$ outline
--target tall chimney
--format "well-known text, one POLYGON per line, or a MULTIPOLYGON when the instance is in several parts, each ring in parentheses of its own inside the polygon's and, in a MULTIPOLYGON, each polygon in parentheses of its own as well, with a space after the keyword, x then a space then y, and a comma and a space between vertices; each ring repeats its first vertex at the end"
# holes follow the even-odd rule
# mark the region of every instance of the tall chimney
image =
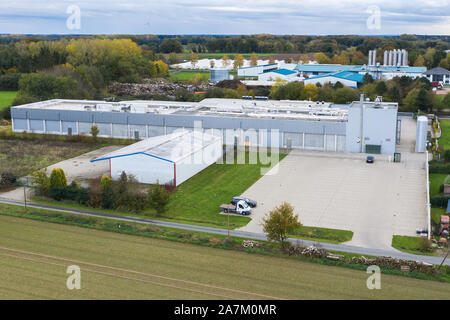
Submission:
POLYGON ((383 65, 386 66, 387 66, 388 60, 387 62, 388 58, 388 51, 385 50, 384 52, 383 65))
POLYGON ((373 52, 373 58, 372 61, 373 59, 372 64, 374 67, 376 64, 376 49, 374 49, 373 52))

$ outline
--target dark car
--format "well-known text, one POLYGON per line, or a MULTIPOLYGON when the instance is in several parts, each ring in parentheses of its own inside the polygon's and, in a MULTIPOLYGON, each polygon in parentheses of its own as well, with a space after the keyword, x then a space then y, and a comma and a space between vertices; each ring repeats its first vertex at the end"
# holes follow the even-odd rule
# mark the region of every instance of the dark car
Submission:
POLYGON ((372 156, 367 156, 366 161, 366 163, 374 163, 374 157, 372 156))
POLYGON ((243 200, 245 202, 252 208, 256 207, 257 205, 256 201, 243 197, 233 197, 231 201, 231 204, 236 205, 238 201, 243 200))

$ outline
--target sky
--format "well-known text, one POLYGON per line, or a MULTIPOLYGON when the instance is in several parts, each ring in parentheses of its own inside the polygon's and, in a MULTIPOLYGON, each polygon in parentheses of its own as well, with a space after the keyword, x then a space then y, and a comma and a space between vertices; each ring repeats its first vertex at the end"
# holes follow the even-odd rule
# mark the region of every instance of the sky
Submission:
POLYGON ((407 33, 418 34, 450 35, 450 0, 381 0, 377 1, 349 0, 233 0, 226 1, 210 0, 50 0, 0 0, 0 33, 27 34, 259 34, 263 33, 276 34, 321 35, 355 34, 362 35, 395 35, 407 33))

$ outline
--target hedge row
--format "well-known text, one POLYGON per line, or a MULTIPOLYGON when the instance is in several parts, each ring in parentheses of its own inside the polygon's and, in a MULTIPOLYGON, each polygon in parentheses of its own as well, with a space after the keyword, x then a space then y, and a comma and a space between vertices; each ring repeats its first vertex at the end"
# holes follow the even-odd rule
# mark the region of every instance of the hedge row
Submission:
POLYGON ((438 161, 430 161, 429 164, 429 173, 435 173, 446 174, 450 174, 450 162, 448 163, 446 163, 438 161))

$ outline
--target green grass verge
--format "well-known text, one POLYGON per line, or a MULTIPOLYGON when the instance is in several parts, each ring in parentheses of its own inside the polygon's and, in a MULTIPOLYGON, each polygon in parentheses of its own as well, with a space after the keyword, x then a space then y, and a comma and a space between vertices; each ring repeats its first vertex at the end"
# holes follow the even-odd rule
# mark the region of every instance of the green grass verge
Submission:
MULTIPOLYGON (((229 203, 232 197, 240 195, 258 180, 262 177, 261 169, 270 167, 262 164, 259 160, 256 164, 249 164, 250 153, 246 153, 246 164, 213 164, 183 183, 172 193, 167 212, 164 216, 158 216, 153 209, 148 209, 139 214, 109 210, 95 209, 84 206, 71 202, 64 202, 54 201, 50 199, 41 199, 37 197, 33 200, 40 203, 69 207, 77 209, 89 210, 117 214, 154 218, 159 220, 205 226, 219 228, 227 228, 228 223, 227 216, 220 214, 220 205, 224 203, 229 203)), ((234 229, 247 225, 250 220, 249 217, 231 215, 229 219, 230 223, 230 229, 234 229)), ((272 167, 287 155, 280 152, 279 158, 276 162, 271 164, 272 167)))
POLYGON ((200 74, 201 80, 209 80, 210 75, 208 71, 208 73, 199 71, 180 71, 180 72, 172 74, 168 79, 172 81, 188 81, 197 76, 197 74, 200 74))
POLYGON ((442 119, 440 120, 441 132, 442 132, 441 137, 439 140, 439 146, 445 150, 449 150, 450 148, 450 120, 446 119, 442 119))
POLYGON ((450 183, 450 175, 444 174, 431 173, 429 176, 430 182, 430 197, 442 195, 442 194, 439 189, 442 184, 446 183, 450 183))
POLYGON ((393 247, 401 251, 402 251, 414 254, 423 255, 433 255, 433 252, 428 251, 424 251, 421 247, 421 243, 425 239, 418 237, 404 236, 394 235, 392 241, 392 247, 393 247))
POLYGON ((440 224, 440 219, 441 215, 445 215, 446 213, 446 208, 431 208, 431 219, 434 224, 436 226, 440 224))
POLYGON ((303 226, 294 233, 289 235, 290 237, 308 240, 323 242, 336 243, 336 244, 349 241, 353 238, 353 231, 344 230, 323 228, 306 226, 303 226))
MULTIPOLYGON (((360 255, 344 253, 346 260, 338 262, 325 259, 313 258, 309 258, 301 256, 290 256, 280 250, 278 246, 273 243, 265 241, 257 241, 261 244, 261 248, 243 248, 241 245, 243 238, 231 237, 230 242, 223 242, 225 237, 220 235, 215 235, 163 227, 159 227, 136 223, 120 222, 106 219, 76 215, 46 210, 30 208, 25 212, 23 208, 19 206, 0 204, 0 216, 9 216, 30 219, 37 221, 68 225, 117 233, 140 236, 191 244, 245 252, 251 254, 287 258, 285 264, 289 260, 297 260, 316 263, 322 265, 343 267, 365 271, 368 267, 361 265, 354 264, 347 261, 353 256, 358 256, 360 255)), ((442 271, 433 275, 414 272, 406 273, 393 269, 381 268, 384 275, 394 275, 427 280, 435 280, 443 282, 450 282, 450 268, 444 267, 442 271)), ((71 239, 80 233, 75 230, 68 230, 63 233, 59 233, 65 240, 70 233, 71 243, 78 243, 71 239)), ((92 239, 92 246, 95 246, 101 239, 99 238, 92 239)), ((133 247, 134 249, 140 240, 132 240, 133 247)), ((26 241, 22 243, 35 243, 39 237, 31 241, 26 241)), ((50 243, 58 243, 52 238, 50 243)), ((43 226, 39 226, 38 230, 42 230, 43 226)), ((82 239, 80 243, 84 243, 86 239, 82 239)), ((190 251, 187 246, 184 251, 190 251)), ((106 237, 111 241, 113 237, 106 237)), ((89 251, 92 251, 93 247, 89 247, 89 251)), ((44 228, 43 234, 47 234, 44 228)), ((76 252, 82 252, 77 248, 76 252)), ((125 253, 121 253, 122 258, 125 253)), ((322 268, 322 266, 317 266, 317 268, 322 268)), ((251 263, 255 263, 254 259, 251 263)), ((347 280, 351 281, 351 277, 347 280)), ((4 225, 4 219, 2 225, 4 225)))
POLYGON ((10 106, 12 106, 11 105, 17 94, 17 92, 15 91, 0 91, 0 111, 4 108, 10 106))

